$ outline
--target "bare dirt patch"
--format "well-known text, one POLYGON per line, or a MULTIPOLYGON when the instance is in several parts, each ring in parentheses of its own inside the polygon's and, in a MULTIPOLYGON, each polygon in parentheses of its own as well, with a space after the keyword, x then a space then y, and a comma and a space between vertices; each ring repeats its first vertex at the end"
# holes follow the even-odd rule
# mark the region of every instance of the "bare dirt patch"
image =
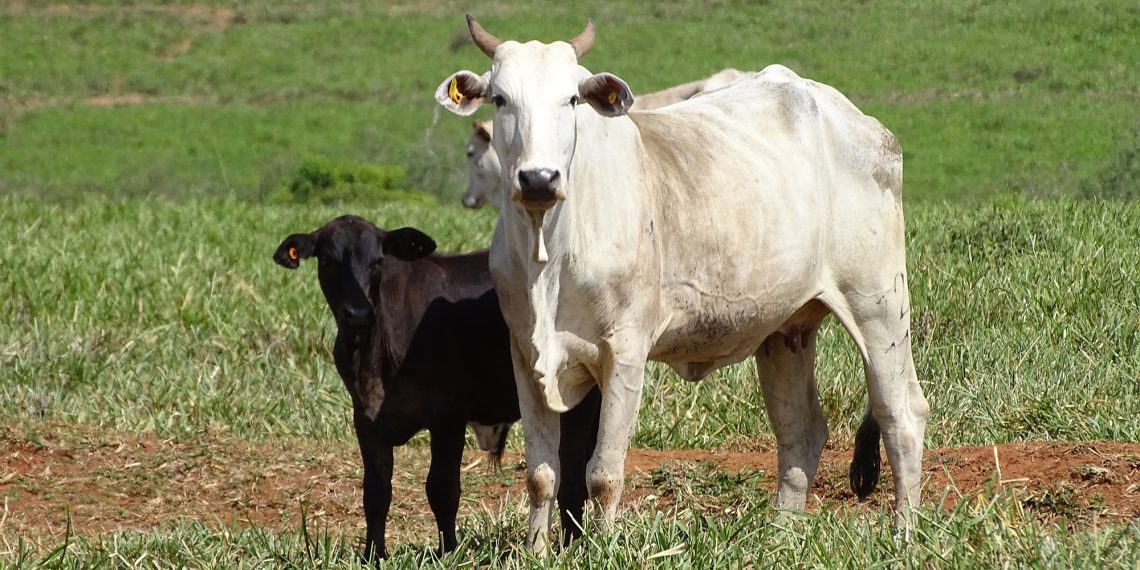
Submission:
MULTIPOLYGON (((9 540, 19 537, 49 541, 63 535, 69 522, 74 533, 96 535, 125 530, 149 530, 181 520, 198 520, 210 525, 236 527, 295 528, 304 511, 310 528, 323 528, 346 537, 363 534, 358 455, 351 441, 319 444, 293 441, 253 445, 218 434, 202 434, 184 442, 116 432, 79 433, 72 426, 30 431, 9 427, 0 428, 0 535, 9 540)), ((1017 496, 1029 512, 1045 520, 1063 518, 1070 525, 1140 519, 1140 443, 1097 442, 1093 443, 1027 443, 929 450, 926 455, 924 500, 949 507, 999 486, 1017 496)), ((622 503, 637 508, 663 508, 683 499, 660 489, 660 470, 669 469, 702 477, 711 472, 748 475, 741 482, 772 491, 776 457, 768 452, 660 451, 634 449, 627 463, 627 489, 622 503)), ((393 542, 426 542, 434 526, 422 491, 429 453, 422 445, 398 450, 388 539, 393 542)), ((521 457, 508 454, 501 473, 490 473, 478 452, 466 452, 462 513, 525 510, 521 457)), ((866 503, 856 502, 845 480, 850 450, 827 450, 822 461, 809 510, 839 504, 852 508, 887 509, 892 500, 888 469, 879 488, 866 503)))
POLYGON ((199 98, 188 96, 153 96, 136 93, 126 93, 128 94, 106 95, 89 97, 82 100, 82 104, 97 107, 105 107, 128 106, 150 104, 191 104, 200 102, 199 98))

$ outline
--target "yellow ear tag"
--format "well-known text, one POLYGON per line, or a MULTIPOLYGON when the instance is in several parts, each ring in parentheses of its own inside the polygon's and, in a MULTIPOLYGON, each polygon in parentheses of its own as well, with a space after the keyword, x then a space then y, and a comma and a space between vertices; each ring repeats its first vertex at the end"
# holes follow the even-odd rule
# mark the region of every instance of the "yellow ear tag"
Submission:
POLYGON ((298 257, 296 248, 291 246, 288 250, 287 254, 290 260, 295 261, 297 261, 298 257))
POLYGON ((611 92, 608 97, 608 100, 611 105, 616 103, 616 101, 618 97, 618 93, 616 92, 611 92))
POLYGON ((460 104, 463 99, 464 99, 464 95, 458 90, 457 78, 453 78, 449 88, 449 96, 452 101, 456 104, 460 104))

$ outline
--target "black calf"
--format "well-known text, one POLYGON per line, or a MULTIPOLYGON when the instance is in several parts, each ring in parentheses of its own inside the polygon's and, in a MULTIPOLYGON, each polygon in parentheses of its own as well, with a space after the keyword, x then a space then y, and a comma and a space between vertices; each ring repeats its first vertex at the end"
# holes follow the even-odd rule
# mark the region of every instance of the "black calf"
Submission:
MULTIPOLYGON (((295 269, 303 258, 317 257, 320 286, 338 327, 333 359, 352 400, 354 424, 364 466, 363 499, 367 530, 363 558, 386 558, 385 523, 392 496, 393 447, 403 444, 424 428, 430 432, 431 462, 426 484, 427 497, 437 523, 443 553, 456 548, 455 522, 460 498, 460 466, 466 424, 479 424, 489 441, 483 448, 500 455, 509 425, 520 417, 509 347, 509 338, 489 273, 487 251, 451 256, 432 255, 436 245, 430 237, 410 227, 387 232, 360 217, 343 215, 310 234, 292 234, 278 247, 273 259, 285 268, 295 269)), ((600 393, 595 389, 583 403, 562 417, 560 506, 566 543, 579 533, 572 519, 580 522, 586 497, 585 468, 596 441, 600 393)))

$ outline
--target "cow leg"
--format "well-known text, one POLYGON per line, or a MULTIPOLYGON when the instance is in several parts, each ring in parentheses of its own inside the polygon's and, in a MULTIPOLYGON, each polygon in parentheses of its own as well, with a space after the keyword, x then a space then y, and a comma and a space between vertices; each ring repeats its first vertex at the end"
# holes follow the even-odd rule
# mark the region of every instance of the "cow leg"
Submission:
POLYGON ((918 506, 920 497, 921 467, 926 421, 929 414, 929 406, 918 383, 911 350, 910 335, 910 307, 905 273, 900 271, 889 285, 874 294, 856 292, 846 296, 850 314, 839 311, 835 312, 853 337, 863 356, 871 411, 879 426, 893 474, 896 496, 895 508, 898 523, 902 526, 908 525, 912 509, 918 506))
POLYGON ((561 437, 559 447, 559 455, 561 467, 561 480, 558 493, 558 502, 561 516, 562 544, 566 547, 575 539, 581 536, 585 501, 588 496, 586 481, 586 473, 587 463, 597 442, 601 393, 595 386, 577 406, 561 415, 561 437))
POLYGON ((435 517, 440 541, 440 555, 453 551, 457 547, 456 528, 456 519, 461 493, 460 476, 465 430, 465 423, 458 424, 432 429, 430 433, 431 451, 431 461, 426 483, 426 492, 429 504, 435 517))
POLYGON ((559 414, 548 408, 533 379, 534 375, 527 358, 518 347, 516 341, 512 338, 512 357, 524 434, 524 452, 526 460, 526 483, 530 506, 527 543, 531 550, 542 557, 549 552, 549 537, 554 499, 558 489, 560 421, 559 414))
POLYGON ((355 426, 363 463, 363 507, 366 524, 366 533, 364 549, 361 556, 364 563, 370 563, 387 557, 385 541, 386 519, 392 499, 393 448, 389 445, 379 442, 379 437, 370 427, 372 423, 356 413, 355 426))
POLYGON ((801 510, 805 508, 808 491, 815 475, 823 448, 828 438, 828 429, 819 402, 814 372, 818 323, 813 323, 786 333, 776 332, 769 336, 756 354, 756 363, 766 409, 776 437, 779 476, 775 508, 785 510, 801 510))
POLYGON ((637 422, 644 379, 645 354, 635 356, 615 354, 611 350, 609 358, 603 358, 603 377, 601 383, 601 406, 598 431, 598 439, 593 456, 587 467, 587 482, 589 491, 601 511, 599 522, 603 529, 611 528, 615 519, 624 483, 624 466, 627 453, 637 422))

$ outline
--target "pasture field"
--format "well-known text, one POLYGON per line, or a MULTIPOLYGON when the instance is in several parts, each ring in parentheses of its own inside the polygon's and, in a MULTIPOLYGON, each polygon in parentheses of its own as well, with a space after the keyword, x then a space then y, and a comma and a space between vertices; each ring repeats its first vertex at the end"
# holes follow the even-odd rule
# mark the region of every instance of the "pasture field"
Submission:
MULTIPOLYGON (((145 553, 159 564, 202 566, 316 560, 347 565, 360 524, 356 459, 347 399, 328 355, 335 331, 310 266, 291 272, 274 265, 269 256, 285 234, 312 229, 342 209, 252 205, 227 199, 184 202, 93 200, 65 207, 27 198, 3 200, 3 290, 0 408, 8 476, 0 479, 9 508, 3 535, 10 556, 63 564, 132 563, 145 553), (68 511, 77 535, 63 552, 68 511), (307 512, 314 527, 296 523, 307 512)), ((928 452, 928 502, 915 548, 896 548, 887 528, 889 483, 864 507, 847 493, 843 468, 866 395, 853 347, 836 324, 820 340, 820 394, 833 434, 815 504, 819 515, 771 527, 772 445, 752 365, 736 365, 699 384, 687 384, 660 366, 652 367, 634 447, 668 453, 633 471, 622 531, 558 559, 571 566, 582 555, 620 568, 681 547, 661 563, 685 565, 711 559, 774 565, 855 566, 883 559, 911 564, 1009 561, 1079 567, 1094 560, 1140 561, 1140 444, 1140 281, 1140 203, 1126 202, 1005 200, 979 205, 915 204, 908 211, 916 367, 934 407, 927 439, 928 447, 983 446, 980 451, 928 452), (991 456, 987 444, 1059 442, 1049 449, 1008 446, 991 456), (694 450, 747 454, 732 461, 694 450), (935 506, 948 497, 955 511, 935 506)), ((467 545, 445 564, 517 562, 525 508, 515 459, 504 476, 489 475, 481 464, 468 469, 462 522, 467 545)), ((437 238, 444 250, 468 250, 489 239, 492 215, 421 205, 395 204, 352 209, 384 226, 415 225, 437 238)), ((391 532, 400 564, 419 564, 432 544, 429 516, 420 491, 426 450, 419 439, 405 457, 391 532)), ((511 450, 522 449, 516 428, 511 450)))
POLYGON ((599 22, 599 41, 583 63, 593 71, 617 72, 637 94, 704 77, 727 66, 755 71, 771 63, 784 63, 803 75, 833 85, 893 130, 905 150, 910 198, 982 198, 1004 191, 1049 196, 1075 193, 1082 182, 1108 167, 1118 151, 1136 147, 1140 76, 1135 39, 1140 33, 1140 8, 1131 0, 1110 0, 1089 5, 1063 0, 1001 3, 941 1, 811 2, 663 1, 647 7, 635 2, 495 2, 476 7, 452 0, 299 2, 295 0, 164 2, 96 0, 76 5, 46 1, 12 0, 0 4, 0 190, 66 198, 80 193, 170 197, 230 195, 253 200, 270 193, 306 154, 407 166, 416 186, 452 200, 461 192, 462 143, 470 122, 441 114, 432 96, 435 87, 456 69, 486 70, 486 57, 466 41, 463 13, 472 9, 491 32, 506 37, 553 39, 576 35, 588 15, 599 22))
POLYGON ((832 321, 820 335, 817 376, 832 435, 806 516, 773 511, 774 445, 751 362, 729 367, 700 384, 685 383, 662 366, 651 364, 617 531, 596 534, 544 563, 525 554, 520 429, 515 427, 503 473, 490 472, 475 452, 467 454, 458 552, 437 561, 432 519, 421 489, 428 455, 423 435, 397 454, 396 494, 389 523, 390 566, 729 567, 1140 568, 1140 201, 1140 163, 1140 7, 1123 0, 1099 2, 745 2, 491 2, 477 8, 453 0, 390 2, 92 0, 84 3, 0 1, 0 529, 0 567, 353 567, 363 533, 358 462, 347 397, 330 359, 334 330, 310 264, 290 273, 269 259, 280 239, 351 211, 387 227, 416 226, 434 237, 446 252, 486 247, 496 217, 454 205, 463 185, 462 146, 471 124, 437 109, 431 93, 451 71, 487 69, 487 59, 464 39, 463 12, 471 10, 492 33, 511 38, 566 38, 590 15, 599 23, 598 43, 583 65, 618 74, 643 93, 734 67, 747 70, 778 62, 838 88, 895 132, 905 150, 907 228, 916 369, 933 409, 927 436, 925 501, 912 537, 901 541, 891 529, 889 470, 869 502, 858 503, 847 488, 845 467, 866 396, 860 363, 843 330, 832 321), (284 205, 267 200, 312 156, 406 168, 409 185, 452 204, 284 205))

